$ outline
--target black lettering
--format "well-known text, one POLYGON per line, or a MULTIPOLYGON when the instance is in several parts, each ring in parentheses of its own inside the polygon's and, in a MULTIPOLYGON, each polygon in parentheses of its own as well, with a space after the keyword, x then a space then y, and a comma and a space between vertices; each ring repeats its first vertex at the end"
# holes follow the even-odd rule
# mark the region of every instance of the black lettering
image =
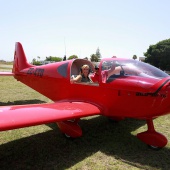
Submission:
POLYGON ((40 73, 40 77, 42 77, 44 72, 44 69, 41 69, 40 73))
POLYGON ((44 69, 39 68, 33 69, 35 68, 29 68, 27 72, 27 74, 32 75, 32 74, 36 76, 42 77, 44 73, 44 69))
POLYGON ((34 68, 30 68, 29 70, 28 68, 27 74, 33 74, 34 70, 34 68))
POLYGON ((35 77, 37 74, 37 70, 38 70, 37 68, 34 72, 35 77))

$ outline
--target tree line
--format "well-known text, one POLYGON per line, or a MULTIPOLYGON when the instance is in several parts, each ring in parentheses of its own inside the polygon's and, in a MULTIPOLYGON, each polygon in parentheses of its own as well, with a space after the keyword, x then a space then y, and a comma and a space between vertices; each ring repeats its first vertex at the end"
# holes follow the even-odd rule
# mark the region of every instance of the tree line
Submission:
MULTIPOLYGON (((143 53, 145 57, 145 58, 144 62, 148 63, 162 70, 169 71, 170 71, 170 39, 165 39, 167 40, 163 40, 153 45, 150 45, 148 49, 143 53)), ((79 57, 76 55, 71 55, 67 59, 65 55, 63 58, 59 57, 54 57, 52 56, 46 57, 45 61, 53 61, 55 62, 73 59, 79 57)), ((91 55, 90 58, 91 61, 94 62, 99 62, 101 59, 101 55, 100 50, 101 49, 97 48, 96 53, 91 55)), ((38 65, 40 64, 40 57, 37 57, 37 59, 34 58, 32 61, 33 64, 38 65)), ((137 55, 133 55, 132 58, 133 60, 137 59, 137 55)), ((83 58, 88 60, 88 57, 83 58)))
MULTIPOLYGON (((58 62, 68 60, 75 59, 79 57, 76 55, 72 55, 67 58, 66 59, 66 54, 63 58, 61 57, 57 57, 53 56, 45 57, 47 58, 43 61, 58 62)), ((90 57, 90 61, 94 62, 98 62, 100 61, 102 56, 101 55, 99 47, 98 47, 95 54, 91 54, 90 57)), ((41 65, 40 57, 38 55, 37 59, 35 58, 33 58, 32 63, 34 65, 41 65)), ((83 58, 88 60, 88 57, 83 58)))

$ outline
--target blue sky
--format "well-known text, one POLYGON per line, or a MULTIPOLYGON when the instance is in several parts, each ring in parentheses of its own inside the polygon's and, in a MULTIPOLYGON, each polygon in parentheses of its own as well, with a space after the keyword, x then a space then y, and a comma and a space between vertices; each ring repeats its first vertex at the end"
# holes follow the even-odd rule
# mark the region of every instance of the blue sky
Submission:
POLYGON ((149 47, 149 45, 155 44, 160 41, 170 38, 170 29, 169 14, 170 0, 86 0, 26 0, 0 0, 0 59, 4 59, 8 61, 12 61, 14 52, 15 42, 21 42, 23 46, 26 55, 29 61, 40 56, 42 61, 47 56, 52 56, 63 57, 66 51, 67 57, 74 54, 78 55, 81 58, 88 57, 96 52, 96 49, 99 47, 102 57, 110 57, 114 56, 128 58, 132 58, 133 54, 139 57, 143 56, 143 54, 149 47))

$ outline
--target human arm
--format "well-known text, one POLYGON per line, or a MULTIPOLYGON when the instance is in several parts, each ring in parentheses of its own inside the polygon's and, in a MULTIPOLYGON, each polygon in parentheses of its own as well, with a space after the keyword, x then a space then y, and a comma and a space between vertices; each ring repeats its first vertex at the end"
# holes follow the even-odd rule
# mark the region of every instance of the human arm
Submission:
POLYGON ((83 76, 79 75, 78 76, 72 79, 71 78, 71 82, 81 82, 82 77, 83 76))
POLYGON ((112 64, 111 68, 108 70, 107 71, 107 76, 109 77, 113 74, 115 74, 116 70, 115 64, 112 64))

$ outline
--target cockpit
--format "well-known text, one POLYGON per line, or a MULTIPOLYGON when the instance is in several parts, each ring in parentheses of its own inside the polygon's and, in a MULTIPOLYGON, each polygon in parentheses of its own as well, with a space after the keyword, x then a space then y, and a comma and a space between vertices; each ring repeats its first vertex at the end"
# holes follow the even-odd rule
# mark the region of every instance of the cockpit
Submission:
MULTIPOLYGON (((153 66, 149 64, 139 61, 131 59, 110 58, 109 58, 105 59, 103 59, 99 64, 99 82, 97 83, 109 83, 116 79, 121 77, 134 76, 138 76, 147 78, 162 79, 169 76, 169 75, 153 66)), ((71 72, 71 78, 72 78, 80 74, 80 70, 81 66, 85 64, 89 65, 90 69, 91 75, 95 73, 95 69, 94 67, 95 63, 93 63, 87 60, 81 59, 75 59, 72 64, 70 74, 71 72)))

